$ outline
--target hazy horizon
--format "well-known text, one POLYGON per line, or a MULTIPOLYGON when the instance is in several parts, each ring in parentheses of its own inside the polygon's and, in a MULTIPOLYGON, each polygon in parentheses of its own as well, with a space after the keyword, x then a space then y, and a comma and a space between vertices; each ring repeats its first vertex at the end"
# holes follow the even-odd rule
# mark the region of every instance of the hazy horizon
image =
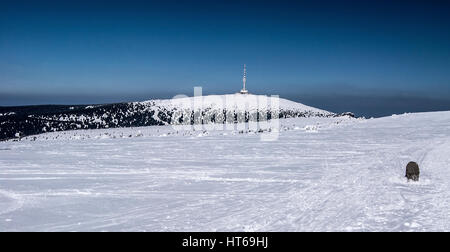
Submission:
MULTIPOLYGON (((450 100, 440 99, 427 97, 423 97, 416 95, 406 95, 396 94, 391 96, 342 94, 331 95, 311 94, 284 94, 279 97, 337 113, 351 112, 358 116, 371 117, 379 117, 411 112, 429 112, 450 110, 450 100)), ((0 107, 29 106, 38 105, 83 105, 143 101, 151 99, 169 99, 178 94, 162 93, 157 94, 145 94, 129 96, 103 96, 87 95, 81 96, 63 95, 58 97, 54 96, 27 95, 8 97, 0 94, 0 99, 2 103, 0 107)), ((205 92, 204 95, 220 95, 220 93, 215 93, 205 92)), ((193 96, 193 92, 182 93, 188 96, 193 96)))

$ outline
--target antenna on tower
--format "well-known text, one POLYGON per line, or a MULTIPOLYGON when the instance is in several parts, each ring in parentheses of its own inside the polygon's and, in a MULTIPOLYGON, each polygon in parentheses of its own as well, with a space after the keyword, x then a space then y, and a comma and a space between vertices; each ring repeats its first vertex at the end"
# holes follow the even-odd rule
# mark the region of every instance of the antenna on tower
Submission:
POLYGON ((246 90, 246 65, 244 64, 243 80, 243 89, 239 92, 242 94, 248 94, 248 90, 246 90))

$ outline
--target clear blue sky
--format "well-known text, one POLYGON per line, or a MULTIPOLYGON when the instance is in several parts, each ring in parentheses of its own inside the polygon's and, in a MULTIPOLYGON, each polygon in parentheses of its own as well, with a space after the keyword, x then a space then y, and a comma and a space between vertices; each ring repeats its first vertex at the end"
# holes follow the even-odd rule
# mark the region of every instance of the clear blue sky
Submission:
MULTIPOLYGON (((327 108, 349 102, 348 97, 366 97, 384 104, 387 99, 398 103, 400 99, 423 101, 423 107, 408 110, 432 110, 437 108, 426 106, 434 102, 445 109, 450 103, 450 5, 448 1, 269 1, 82 1, 11 1, 0 1, 0 105, 13 105, 59 103, 95 103, 137 100, 159 97, 170 97, 180 93, 192 95, 194 86, 203 86, 205 93, 233 93, 241 88, 242 66, 245 62, 248 67, 248 87, 252 93, 275 94, 327 108)), ((361 104, 357 103, 347 108, 355 110, 361 104)), ((405 110, 410 106, 404 103, 405 110)))

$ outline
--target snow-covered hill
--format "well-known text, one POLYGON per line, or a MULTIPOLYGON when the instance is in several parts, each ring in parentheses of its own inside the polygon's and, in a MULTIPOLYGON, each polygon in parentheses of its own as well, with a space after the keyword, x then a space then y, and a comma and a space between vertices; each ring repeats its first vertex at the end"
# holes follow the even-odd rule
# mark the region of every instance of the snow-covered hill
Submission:
POLYGON ((0 142, 0 231, 252 231, 450 231, 450 217, 450 112, 437 112, 400 115, 376 119, 358 119, 347 117, 317 117, 281 119, 280 136, 277 142, 261 142, 258 132, 218 131, 191 131, 177 132, 170 126, 161 126, 56 132, 39 135, 37 139, 25 138, 17 142, 0 142), (420 182, 407 182, 404 177, 405 167, 409 161, 417 161, 421 168, 420 182))
POLYGON ((100 105, 78 106, 43 106, 0 108, 0 140, 23 136, 34 135, 47 132, 83 129, 92 129, 149 126, 156 125, 167 125, 184 119, 186 123, 197 124, 212 122, 233 122, 256 121, 276 115, 282 118, 305 117, 328 117, 339 116, 333 113, 311 107, 298 103, 283 99, 276 100, 276 104, 272 104, 267 96, 247 95, 235 94, 233 95, 215 95, 162 100, 151 100, 143 102, 124 103, 100 105), (204 122, 207 117, 209 122, 204 122))
POLYGON ((163 111, 167 110, 171 111, 175 109, 192 109, 194 108, 206 110, 224 110, 222 109, 232 110, 238 112, 246 112, 253 113, 258 111, 269 111, 274 109, 278 109, 282 112, 286 112, 308 117, 311 116, 333 116, 333 113, 281 98, 278 99, 278 108, 276 108, 270 104, 270 97, 263 95, 257 95, 247 94, 243 95, 238 93, 239 94, 201 96, 162 100, 149 100, 151 101, 133 103, 133 105, 150 107, 154 110, 163 111))

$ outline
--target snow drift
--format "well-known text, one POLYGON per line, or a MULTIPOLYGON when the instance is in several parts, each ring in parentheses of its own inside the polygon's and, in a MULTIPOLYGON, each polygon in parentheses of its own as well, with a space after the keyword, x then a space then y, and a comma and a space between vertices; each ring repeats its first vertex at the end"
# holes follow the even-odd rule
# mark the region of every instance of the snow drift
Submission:
POLYGON ((348 117, 317 117, 281 119, 280 136, 278 141, 261 143, 257 132, 192 131, 174 132, 171 126, 160 126, 55 132, 38 135, 36 139, 29 137, 16 142, 0 142, 0 231, 450 231, 450 112, 399 115, 376 119, 356 119, 348 117), (410 161, 416 161, 421 167, 420 182, 408 182, 404 176, 405 166, 410 161))

